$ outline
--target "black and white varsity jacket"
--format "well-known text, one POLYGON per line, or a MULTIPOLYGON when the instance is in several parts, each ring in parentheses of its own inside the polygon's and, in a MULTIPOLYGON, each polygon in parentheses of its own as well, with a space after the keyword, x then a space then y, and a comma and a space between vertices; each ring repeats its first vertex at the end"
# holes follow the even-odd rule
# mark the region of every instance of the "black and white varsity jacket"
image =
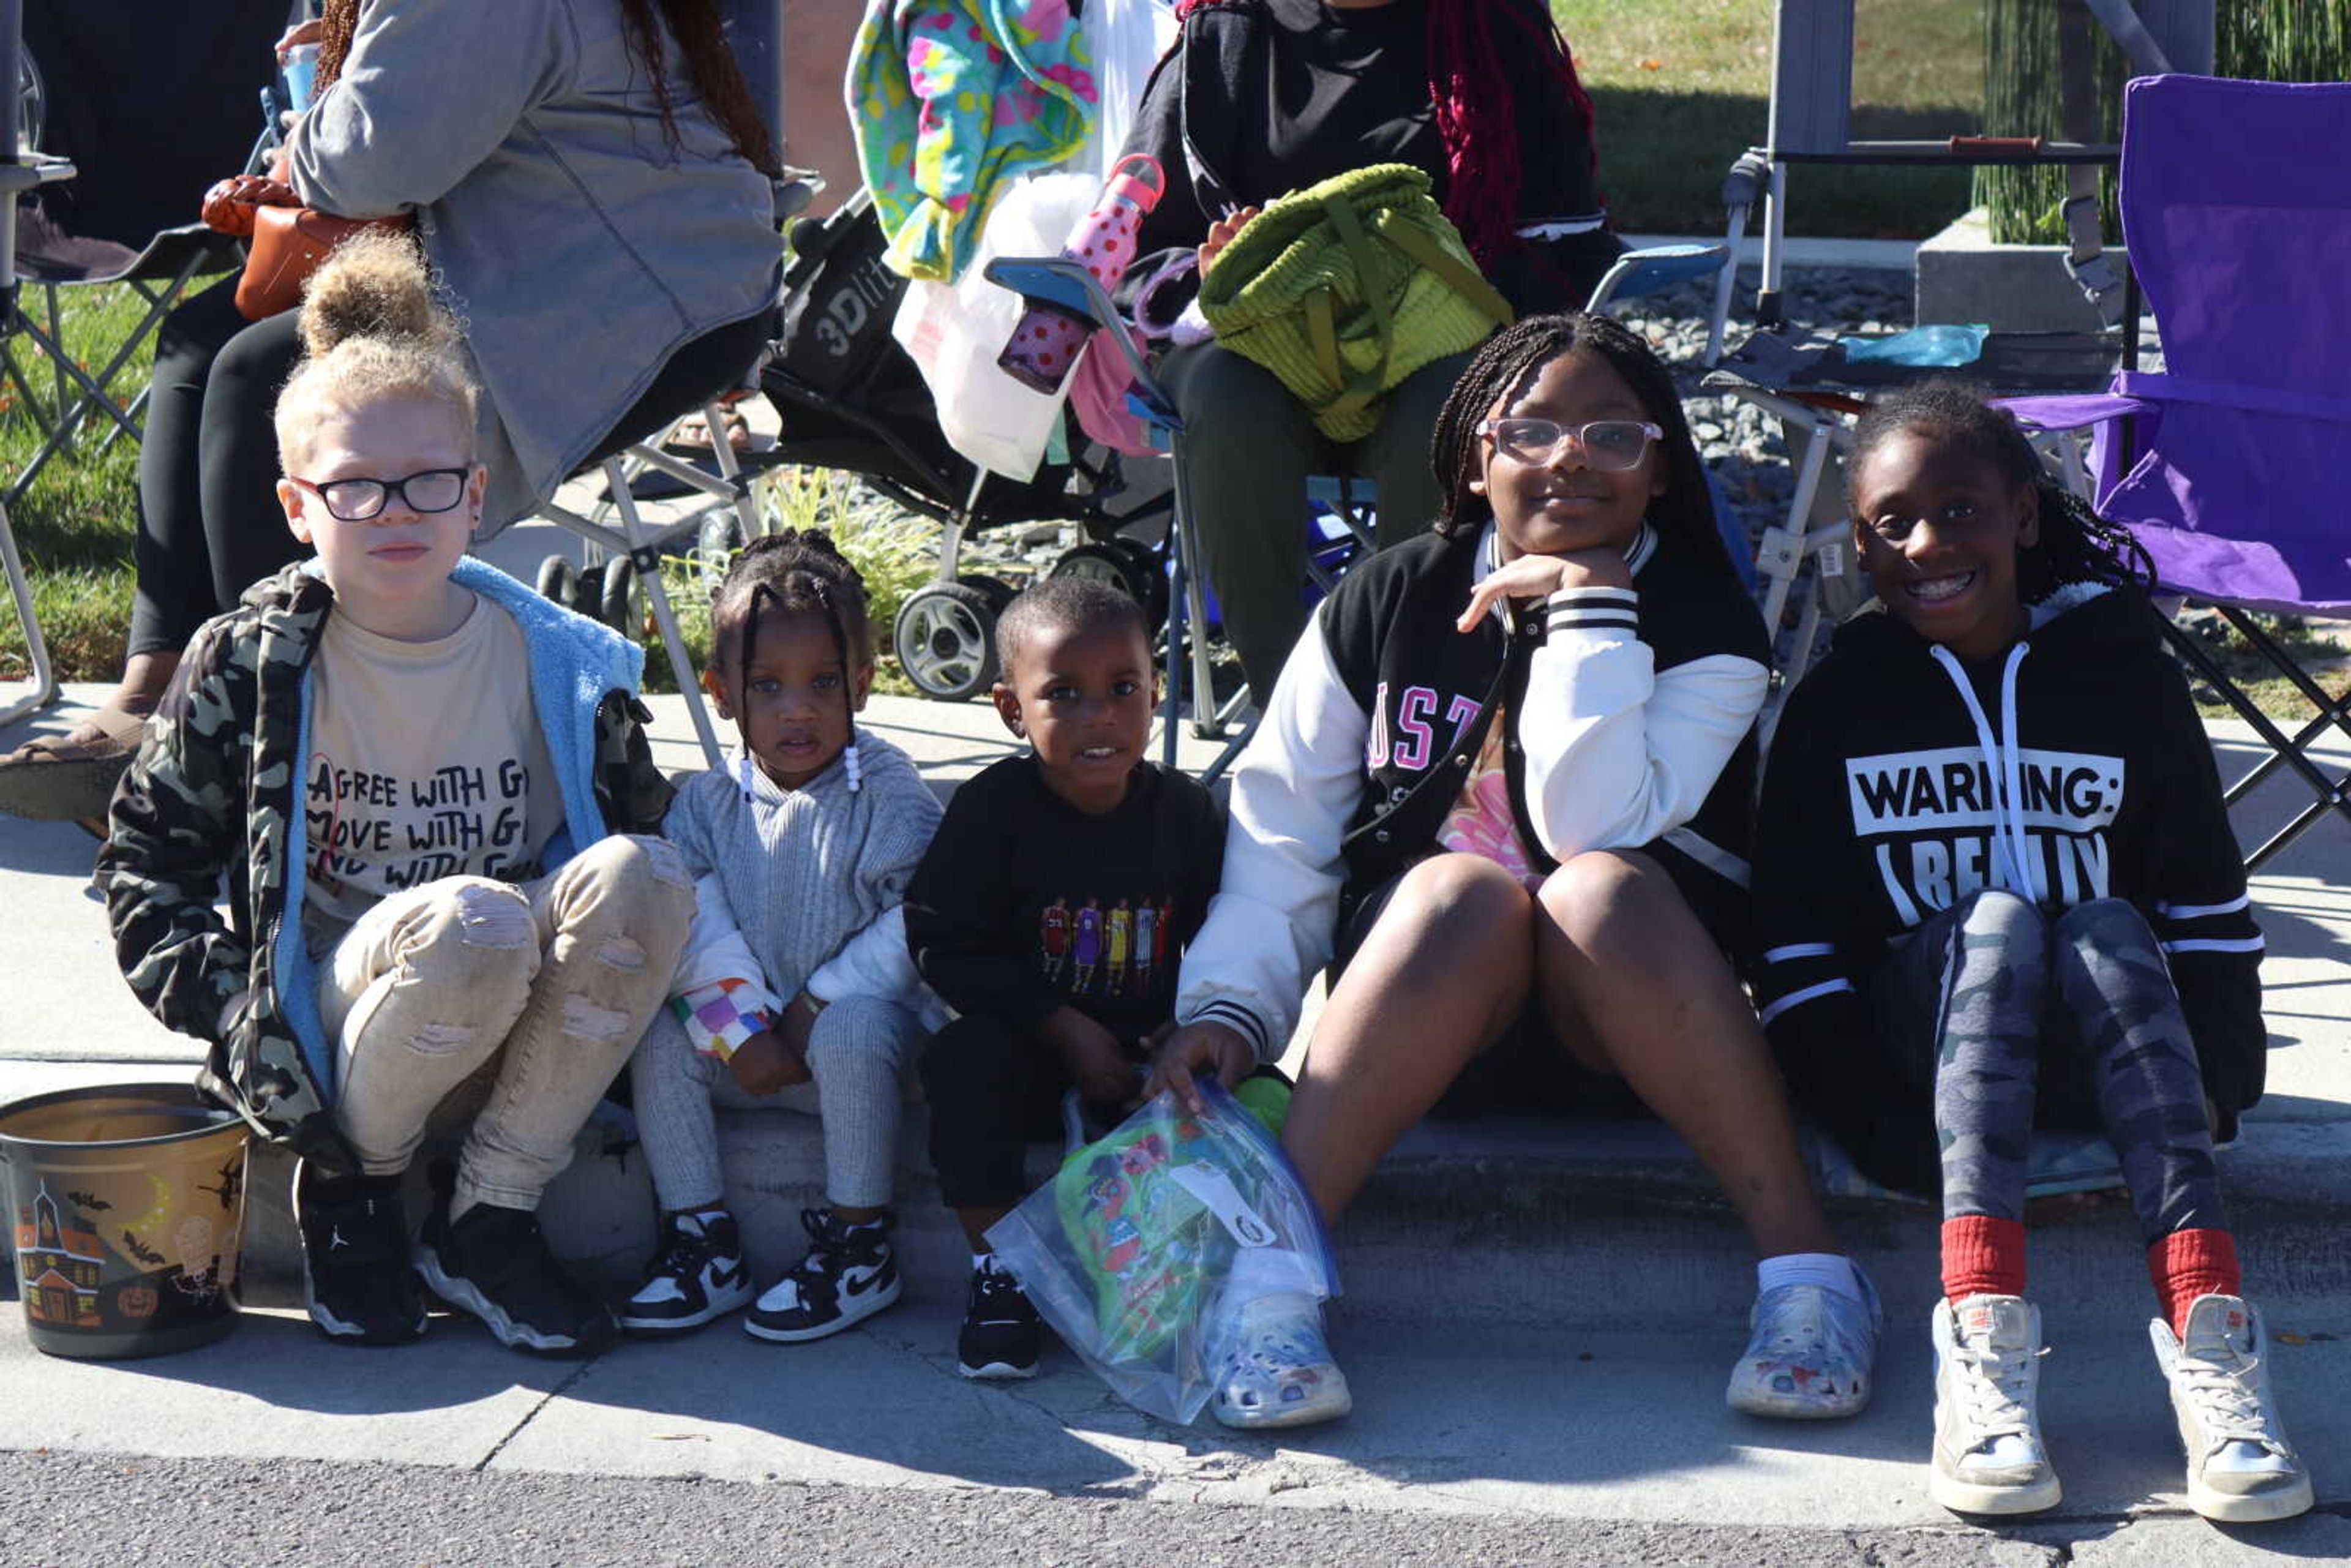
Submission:
POLYGON ((1754 755, 1750 731, 1769 683, 1762 622, 1722 552, 1667 549, 1646 524, 1627 551, 1635 587, 1564 590, 1542 604, 1499 609, 1468 634, 1455 627, 1476 582, 1496 566, 1491 526, 1476 537, 1427 534, 1382 552, 1353 570, 1322 607, 1285 665, 1256 736, 1235 770, 1221 888, 1181 970, 1176 1018, 1185 1024, 1209 1019, 1238 1029, 1270 1061, 1287 1045, 1307 986, 1329 960, 1341 912, 1430 852, 1499 710, 1505 717, 1505 766, 1520 840, 1541 870, 1586 850, 1668 843, 1696 862, 1741 883, 1754 755))
POLYGON ((2028 634, 1993 665, 1968 667, 1889 614, 1865 613, 1841 626, 1830 655, 1791 695, 1775 736, 1759 815, 1753 891, 1758 930, 1757 1002, 1798 1104, 1818 1117, 1876 1181, 1932 1191, 1938 1159, 1930 1103, 1894 1071, 1871 1036, 1863 998, 1889 946, 1928 916, 1982 887, 2009 887, 2053 910, 2099 897, 2123 898, 2147 917, 2161 946, 2225 1133, 2262 1092, 2265 1042, 2258 972, 2262 948, 2209 742, 2147 598, 2134 589, 2071 584, 2033 607, 2028 634))

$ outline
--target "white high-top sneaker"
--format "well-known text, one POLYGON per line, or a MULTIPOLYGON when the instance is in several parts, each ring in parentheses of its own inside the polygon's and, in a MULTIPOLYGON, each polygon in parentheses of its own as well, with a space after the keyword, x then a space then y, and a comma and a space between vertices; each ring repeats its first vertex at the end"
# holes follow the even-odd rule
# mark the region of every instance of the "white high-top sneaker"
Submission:
POLYGON ((2036 1408, 2042 1324, 2037 1306, 2012 1295, 1973 1295, 1953 1307, 1947 1300, 1937 1303, 1931 1322, 1936 1359, 1935 1437, 1928 1490, 1935 1502, 1954 1511, 1992 1515, 2018 1514, 2050 1510, 2061 1500, 2061 1485, 2043 1448, 2036 1408))
POLYGON ((2201 1516, 2222 1522, 2256 1522, 2294 1517, 2312 1508, 2314 1492, 2306 1469, 2287 1439, 2273 1406, 2267 1360, 2267 1337, 2257 1311, 2236 1296, 2205 1294, 2190 1303, 2184 1343, 2161 1317, 2150 1322, 2150 1338, 2168 1383, 2187 1458, 2187 1489, 2189 1505, 2201 1516))

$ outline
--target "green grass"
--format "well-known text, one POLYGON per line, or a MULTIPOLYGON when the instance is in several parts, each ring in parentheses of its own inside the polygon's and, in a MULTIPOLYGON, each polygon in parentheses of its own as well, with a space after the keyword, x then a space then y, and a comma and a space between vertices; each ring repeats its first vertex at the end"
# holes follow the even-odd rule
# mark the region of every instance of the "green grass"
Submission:
MULTIPOLYGON (((55 664, 65 679, 110 678, 120 670, 132 595, 131 547, 136 529, 137 446, 126 437, 105 445, 100 439, 112 425, 100 415, 71 451, 53 456, 7 516, 34 584, 37 611, 55 664)), ((141 304, 127 289, 64 290, 63 330, 68 350, 87 358, 100 341, 113 345, 138 318, 141 304)), ((42 444, 43 436, 24 405, 24 391, 12 381, 0 387, 0 474, 13 477, 42 444)), ((0 616, 0 680, 24 679, 30 672, 26 644, 13 612, 0 616)), ((10 340, 9 350, 41 403, 54 397, 48 368, 29 343, 10 340)), ((118 374, 112 388, 124 400, 135 395, 147 380, 148 357, 144 352, 118 374)), ((41 309, 37 290, 26 287, 26 309, 41 309)))
MULTIPOLYGON (((1768 125, 1773 22, 1769 0, 1552 0, 1552 7, 1596 105, 1603 188, 1620 227, 1635 232, 1715 232, 1724 225, 1719 185, 1734 159, 1764 137, 1768 125)), ((1973 131, 1980 120, 1983 46, 1980 0, 1856 0, 1853 128, 1861 138, 1939 137, 1973 131)), ((1969 204, 1966 172, 1802 167, 1790 174, 1791 232, 1809 235, 1921 238, 1938 231, 1969 204)))

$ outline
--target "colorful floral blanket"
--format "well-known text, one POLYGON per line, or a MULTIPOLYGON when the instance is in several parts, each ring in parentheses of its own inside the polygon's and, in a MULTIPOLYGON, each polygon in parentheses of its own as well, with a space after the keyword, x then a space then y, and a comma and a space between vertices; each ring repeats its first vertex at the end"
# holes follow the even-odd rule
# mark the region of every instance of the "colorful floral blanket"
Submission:
POLYGON ((1098 107, 1099 89, 1087 36, 1065 0, 872 0, 854 47, 847 84, 863 178, 890 243, 885 260, 904 276, 952 283, 968 263, 990 204, 1009 176, 1055 165, 1080 150, 1098 107))

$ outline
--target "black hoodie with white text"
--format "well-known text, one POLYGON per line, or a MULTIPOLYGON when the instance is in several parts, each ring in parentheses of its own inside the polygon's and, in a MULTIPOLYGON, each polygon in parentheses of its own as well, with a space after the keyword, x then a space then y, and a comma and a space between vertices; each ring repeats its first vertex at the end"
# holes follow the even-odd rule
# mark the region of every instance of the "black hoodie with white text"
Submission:
POLYGON ((2010 887, 2053 912, 2097 898, 2123 898, 2146 916, 2164 951, 2224 1134, 2262 1092, 2265 1042, 2258 973, 2262 946, 2210 746, 2151 605, 2136 589, 2070 584, 2033 607, 2028 634, 1998 660, 1968 666, 1888 613, 1865 613, 1840 628, 1829 657, 1792 693, 1773 741, 1755 836, 1756 1000, 1797 1104, 1819 1119, 1876 1181, 1922 1192, 1936 1186, 1937 1144, 1928 1092, 1901 1077, 1872 1035, 1865 998, 1873 970, 1905 932, 1982 887, 2010 887))

